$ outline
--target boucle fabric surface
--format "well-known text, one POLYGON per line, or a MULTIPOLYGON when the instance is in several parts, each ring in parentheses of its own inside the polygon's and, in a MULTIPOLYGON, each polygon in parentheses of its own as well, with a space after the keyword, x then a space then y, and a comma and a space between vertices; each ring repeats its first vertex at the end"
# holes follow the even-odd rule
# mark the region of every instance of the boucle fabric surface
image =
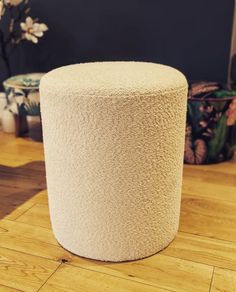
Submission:
POLYGON ((49 72, 41 79, 40 92, 47 179, 50 213, 53 231, 60 244, 68 250, 80 256, 107 261, 121 261, 139 259, 153 254, 167 246, 173 239, 178 229, 180 206, 187 92, 187 83, 185 77, 178 71, 170 67, 152 63, 134 62, 98 62, 66 66, 49 72))

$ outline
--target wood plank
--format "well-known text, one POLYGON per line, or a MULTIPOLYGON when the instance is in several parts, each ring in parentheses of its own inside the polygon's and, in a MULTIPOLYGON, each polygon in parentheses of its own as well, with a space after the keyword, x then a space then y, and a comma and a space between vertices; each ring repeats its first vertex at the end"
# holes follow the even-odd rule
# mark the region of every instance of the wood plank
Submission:
POLYGON ((45 189, 45 176, 43 148, 43 144, 0 133, 0 197, 1 201, 0 212, 0 218, 6 217, 0 223, 0 291, 36 291, 51 276, 41 290, 46 291, 78 291, 76 284, 83 291, 154 291, 209 291, 213 266, 221 268, 216 268, 212 284, 212 291, 236 291, 234 286, 235 272, 224 269, 236 270, 236 211, 236 157, 230 161, 213 165, 202 165, 198 166, 188 165, 184 166, 183 195, 180 230, 176 238, 167 249, 149 258, 133 262, 119 263, 107 263, 81 258, 71 254, 59 246, 51 231, 47 202, 47 193, 45 189), (48 271, 41 278, 41 272, 37 277, 37 269, 44 269, 48 271), (62 261, 68 263, 52 274, 62 261), (11 252, 3 257, 1 253, 5 251, 11 252), (25 283, 22 275, 28 279, 25 283), (11 268, 3 268, 8 264, 11 268), (33 269, 32 265, 38 266, 33 269), (38 259, 44 262, 39 263, 38 259), (53 262, 53 267, 49 266, 53 262), (224 288, 224 278, 226 283, 224 288))
POLYGON ((35 204, 27 201, 26 202, 16 207, 15 210, 11 205, 10 208, 8 204, 6 205, 3 204, 0 208, 0 211, 2 208, 2 211, 0 213, 1 218, 7 219, 10 220, 15 220, 21 215, 28 210, 35 204))
MULTIPOLYGON (((14 249, 17 245, 17 250, 28 252, 45 257, 54 259, 59 260, 63 258, 76 265, 81 266, 91 266, 91 261, 82 259, 82 258, 71 255, 59 247, 55 248, 46 244, 38 239, 34 240, 32 235, 31 239, 26 239, 22 237, 21 238, 12 236, 8 236, 0 240, 0 244, 5 244, 2 246, 8 246, 14 249)), ((145 270, 147 259, 143 260, 144 262, 143 267, 140 261, 137 267, 131 263, 130 266, 119 264, 120 269, 113 274, 114 268, 107 270, 108 264, 103 267, 100 264, 96 265, 96 271, 101 271, 116 276, 123 277, 125 274, 125 278, 129 278, 129 273, 138 273, 137 276, 133 275, 135 277, 139 278, 139 282, 140 281, 150 285, 154 285, 153 284, 149 277, 154 278, 156 273, 160 274, 159 268, 161 262, 161 267, 160 269, 166 273, 170 270, 175 266, 179 264, 181 267, 181 261, 176 263, 176 259, 169 259, 160 260, 160 255, 156 255, 157 261, 153 268, 149 267, 145 270), (170 265, 165 265, 167 261, 170 265), (126 273, 124 273, 125 269, 127 268, 126 273), (139 272, 141 273, 139 276, 139 272)), ((41 217, 42 205, 36 205, 17 219, 17 222, 23 222, 34 225, 42 224, 40 217, 41 217), (35 207, 40 208, 35 211, 31 212, 35 207)), ((188 269, 193 270, 192 263, 186 262, 186 269, 176 274, 170 276, 171 279, 168 280, 172 286, 164 287, 166 289, 175 289, 176 283, 180 277, 185 277, 188 273, 188 269)), ((198 279, 201 279, 201 284, 205 283, 202 278, 198 275, 198 279)), ((211 272, 209 272, 207 280, 210 281, 211 272)), ((193 279, 190 277, 191 281, 185 286, 191 285, 193 279)), ((157 278, 157 282, 164 277, 161 274, 160 278, 157 278)), ((44 221, 48 215, 44 214, 44 221)), ((195 269, 197 270, 194 263, 193 264, 195 269)), ((92 267, 94 262, 92 261, 92 267)), ((206 288, 207 284, 205 284, 206 288)))
POLYGON ((36 161, 43 161, 44 159, 43 149, 43 145, 40 144, 40 148, 35 148, 35 145, 30 143, 28 145, 28 141, 24 141, 25 145, 24 147, 20 146, 18 146, 17 141, 19 139, 15 139, 15 142, 11 142, 13 143, 5 146, 0 145, 0 158, 1 164, 6 166, 13 167, 19 167, 25 164, 36 161))
POLYGON ((126 279, 135 279, 136 281, 150 285, 154 285, 159 286, 161 282, 161 288, 173 290, 180 288, 184 291, 188 291, 190 288, 195 277, 198 284, 204 287, 198 291, 205 291, 210 282, 211 273, 211 269, 205 266, 173 258, 162 256, 158 254, 150 258, 141 260, 136 262, 113 264, 106 263, 85 259, 71 254, 58 245, 51 231, 45 228, 38 227, 18 222, 12 222, 7 220, 3 220, 0 223, 0 246, 27 253, 43 257, 57 261, 67 261, 72 264, 80 267, 84 267, 95 271, 102 272, 126 279), (181 280, 182 276, 188 279, 183 285, 181 280), (169 286, 164 286, 166 282, 169 286), (169 274, 168 278, 165 274, 169 274))
POLYGON ((28 156, 22 155, 24 154, 19 154, 18 156, 14 155, 13 156, 11 152, 7 153, 4 153, 0 151, 0 160, 2 165, 10 167, 18 167, 23 165, 27 163, 33 162, 34 160, 35 159, 28 156))
POLYGON ((7 195, 11 196, 9 195, 14 195, 15 193, 19 193, 21 191, 26 189, 24 188, 17 188, 9 184, 7 185, 0 185, 0 196, 3 197, 7 196, 7 195))
POLYGON ((2 165, 13 167, 17 167, 30 162, 35 161, 43 161, 44 159, 43 144, 28 140, 20 138, 16 138, 12 136, 7 137, 7 135, 0 132, 0 160, 2 165))
POLYGON ((59 263, 49 260, 29 255, 3 248, 0 248, 0 284, 28 292, 37 291, 50 276, 58 267, 59 263))
POLYGON ((1 175, 0 180, 0 186, 8 186, 8 185, 12 186, 16 188, 27 189, 41 189, 41 190, 46 188, 45 171, 44 166, 44 162, 42 161, 35 161, 16 167, 11 167, 3 165, 0 165, 0 171, 1 175))
POLYGON ((196 182, 209 182, 217 184, 215 185, 221 184, 231 186, 236 186, 236 172, 235 167, 230 167, 231 172, 226 174, 226 173, 222 171, 218 168, 218 171, 215 171, 212 167, 210 171, 208 166, 199 166, 201 167, 196 166, 192 167, 186 166, 184 168, 183 175, 184 173, 184 178, 194 178, 196 182))
POLYGON ((208 172, 219 173, 222 175, 221 178, 225 176, 225 174, 236 174, 236 170, 235 166, 236 162, 236 152, 234 156, 231 160, 229 160, 224 162, 206 165, 191 165, 185 164, 184 167, 184 176, 188 175, 190 173, 194 175, 194 176, 198 176, 200 171, 206 173, 208 172))
POLYGON ((223 201, 216 201, 212 199, 205 198, 187 195, 183 195, 182 200, 180 222, 180 226, 179 230, 188 233, 200 235, 213 238, 231 241, 236 242, 236 204, 234 203, 223 201))
POLYGON ((198 291, 209 291, 210 283, 212 275, 213 267, 167 256, 166 256, 159 253, 155 255, 141 260, 121 263, 107 263, 85 259, 78 257, 72 257, 71 263, 72 265, 107 274, 126 279, 130 279, 130 276, 135 281, 168 290, 179 291, 194 291, 195 287, 198 287, 198 291))
POLYGON ((236 291, 236 272, 224 269, 215 268, 213 278, 212 286, 210 291, 213 292, 220 292, 218 291, 225 292, 232 292, 236 291))
POLYGON ((27 189, 13 188, 9 188, 9 190, 5 190, 5 187, 0 187, 0 198, 1 202, 0 207, 0 219, 5 217, 6 218, 10 220, 14 220, 22 214, 28 209, 32 207, 35 203, 45 204, 47 205, 48 203, 47 192, 45 191, 40 192, 38 189, 27 189))
POLYGON ((33 162, 17 167, 12 167, 0 165, 0 198, 1 202, 0 209, 0 218, 6 218, 13 220, 15 219, 30 207, 33 205, 28 202, 25 204, 26 200, 27 201, 40 191, 46 188, 45 173, 45 166, 43 161, 33 162))
POLYGON ((47 190, 44 190, 39 192, 30 199, 27 201, 35 203, 44 204, 48 205, 48 197, 47 190))
POLYGON ((0 214, 0 218, 7 217, 9 219, 13 220, 28 208, 33 205, 29 203, 23 204, 41 191, 41 190, 46 188, 45 173, 45 166, 43 161, 34 162, 17 167, 12 167, 0 165, 0 197, 1 203, 0 214), (20 208, 16 209, 20 206, 20 208))
POLYGON ((35 196, 36 193, 37 195, 39 191, 36 189, 19 189, 19 191, 16 187, 14 192, 12 189, 8 192, 1 192, 2 189, 0 185, 0 198, 1 202, 0 209, 0 218, 7 217, 10 219, 14 220, 14 219, 25 211, 34 204, 34 200, 30 201, 29 199, 35 196))
POLYGON ((20 292, 23 290, 20 290, 9 287, 2 285, 0 285, 0 292, 20 292))
MULTIPOLYGON (((222 201, 226 201, 236 203, 236 187, 234 186, 227 185, 223 184, 217 184, 206 181, 198 181, 197 183, 195 178, 191 178, 185 177, 183 181, 182 189, 182 193, 188 195, 213 199, 217 201, 221 200, 222 201)), ((236 181, 236 176, 235 179, 236 181)))
POLYGON ((162 254, 192 261, 214 266, 236 270, 236 243, 219 240, 200 236, 183 233, 179 232, 176 237, 174 241, 165 249, 160 253, 162 254))
POLYGON ((23 223, 21 222, 3 219, 1 220, 0 221, 0 235, 2 236, 10 234, 11 235, 21 236, 29 238, 33 238, 39 241, 41 241, 47 243, 51 245, 55 245, 57 246, 58 244, 55 238, 51 229, 49 229, 42 227, 38 226, 34 226, 30 224, 23 223))
POLYGON ((75 291, 76 292, 102 292, 107 291, 114 292, 112 291, 121 292, 166 292, 166 290, 160 288, 147 285, 111 276, 106 274, 94 272, 76 267, 64 265, 62 265, 53 275, 39 291, 46 292, 61 292, 59 291, 71 292, 75 291))
POLYGON ((36 204, 16 219, 17 221, 33 225, 44 227, 50 229, 51 227, 51 222, 50 222, 48 206, 44 204, 36 204))
POLYGON ((8 144, 8 143, 13 141, 14 138, 15 140, 15 135, 13 134, 5 133, 1 131, 1 127, 0 130, 0 139, 1 143, 0 145, 4 147, 8 144))
POLYGON ((24 223, 16 222, 18 221, 13 222, 8 220, 0 220, 0 247, 4 247, 13 250, 26 253, 32 255, 38 256, 60 262, 65 261, 70 261, 72 256, 72 255, 60 246, 57 242, 51 230, 44 228, 36 226, 29 225, 24 223))
MULTIPOLYGON (((156 273, 160 274, 159 268, 163 271, 162 273, 168 273, 171 268, 178 266, 179 262, 174 259, 165 258, 160 261, 160 254, 153 256, 157 258, 155 264, 150 265, 146 263, 149 259, 142 260, 137 262, 137 266, 129 263, 119 264, 119 269, 114 274, 113 265, 110 270, 110 266, 108 263, 104 263, 97 261, 89 260, 75 256, 71 254, 58 245, 51 231, 47 229, 17 222, 11 222, 7 220, 3 220, 0 223, 0 246, 31 254, 59 261, 65 260, 74 265, 85 267, 96 271, 103 272, 128 279, 130 278, 129 274, 132 274, 132 278, 138 278, 138 281, 153 285, 152 280, 152 276, 155 280, 155 276, 156 273), (170 262, 167 266, 166 263, 170 262), (125 270, 127 274, 124 273, 125 270)), ((174 285, 183 274, 187 275, 189 267, 193 267, 186 261, 186 270, 178 272, 173 278, 170 284, 174 285)), ((195 269, 199 269, 199 265, 196 268, 194 264, 195 269)), ((158 277, 156 280, 158 284, 159 278, 158 277)), ((161 273, 160 278, 163 276, 161 273)), ((181 264, 184 265, 185 262, 181 264)))

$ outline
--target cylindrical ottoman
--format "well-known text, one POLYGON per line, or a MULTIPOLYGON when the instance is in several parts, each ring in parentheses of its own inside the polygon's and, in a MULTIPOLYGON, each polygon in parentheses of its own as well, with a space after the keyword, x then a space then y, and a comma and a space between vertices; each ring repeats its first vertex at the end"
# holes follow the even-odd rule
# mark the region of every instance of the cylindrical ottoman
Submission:
POLYGON ((164 248, 172 241, 178 229, 184 146, 187 85, 185 77, 178 71, 170 67, 152 63, 132 62, 99 62, 67 66, 51 71, 42 78, 40 89, 43 130, 50 215, 53 230, 58 241, 64 248, 80 256, 107 261, 119 261, 139 259, 151 255, 164 248))

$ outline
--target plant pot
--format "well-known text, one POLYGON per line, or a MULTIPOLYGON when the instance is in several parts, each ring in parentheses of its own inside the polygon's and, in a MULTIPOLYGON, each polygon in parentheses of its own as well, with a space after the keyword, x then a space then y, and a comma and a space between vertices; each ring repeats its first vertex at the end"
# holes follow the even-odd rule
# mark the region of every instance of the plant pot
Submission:
POLYGON ((200 98, 189 98, 188 103, 187 123, 186 130, 185 145, 184 162, 190 164, 205 164, 216 163, 231 159, 234 154, 234 150, 236 149, 236 97, 214 98, 208 98, 204 99, 200 98))
POLYGON ((21 136, 23 137, 28 136, 34 140, 38 141, 42 141, 42 132, 40 110, 39 86, 40 80, 44 73, 32 73, 29 74, 14 76, 6 80, 3 84, 5 89, 7 100, 7 106, 14 114, 16 126, 16 133, 15 131, 17 137, 21 136))
POLYGON ((28 124, 26 118, 26 116, 24 115, 14 114, 15 124, 15 133, 16 137, 22 137, 27 136, 28 132, 28 124))
POLYGON ((39 142, 42 142, 42 127, 41 120, 40 116, 26 116, 27 123, 28 127, 28 136, 32 139, 39 142))

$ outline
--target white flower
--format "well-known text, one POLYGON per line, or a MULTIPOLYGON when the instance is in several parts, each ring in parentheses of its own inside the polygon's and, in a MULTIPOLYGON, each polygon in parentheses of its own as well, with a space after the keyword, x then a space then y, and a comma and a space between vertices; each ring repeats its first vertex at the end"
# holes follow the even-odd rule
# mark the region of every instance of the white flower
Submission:
POLYGON ((44 32, 48 30, 48 28, 46 24, 42 23, 35 23, 33 19, 31 17, 27 17, 25 21, 20 24, 21 28, 23 32, 23 37, 29 41, 31 41, 34 43, 38 43, 38 38, 42 37, 44 34, 44 32))
POLYGON ((4 1, 6 5, 17 6, 24 1, 22 0, 4 0, 4 1))
POLYGON ((5 11, 5 8, 3 0, 0 0, 0 21, 1 19, 1 18, 3 15, 5 11))

